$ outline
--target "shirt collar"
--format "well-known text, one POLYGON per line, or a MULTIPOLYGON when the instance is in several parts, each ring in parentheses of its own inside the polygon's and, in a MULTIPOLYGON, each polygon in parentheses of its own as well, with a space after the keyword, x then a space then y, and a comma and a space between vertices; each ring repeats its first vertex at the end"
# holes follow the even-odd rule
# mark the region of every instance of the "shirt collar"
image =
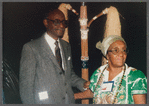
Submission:
MULTIPOLYGON (((47 34, 47 31, 45 34, 45 38, 51 46, 52 45, 54 44, 56 40, 51 37, 51 36, 47 34)), ((59 37, 57 41, 59 42, 59 37)))

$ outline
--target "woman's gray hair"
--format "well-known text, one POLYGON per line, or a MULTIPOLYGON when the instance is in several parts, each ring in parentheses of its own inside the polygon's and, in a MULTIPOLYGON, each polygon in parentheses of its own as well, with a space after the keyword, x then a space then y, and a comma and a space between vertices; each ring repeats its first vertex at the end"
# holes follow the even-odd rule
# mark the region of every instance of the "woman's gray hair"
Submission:
MULTIPOLYGON (((96 43, 96 47, 97 49, 101 50, 102 54, 106 57, 107 51, 109 47, 114 42, 118 40, 120 40, 123 41, 126 44, 125 40, 121 36, 118 36, 118 35, 110 35, 104 38, 101 44, 101 41, 100 41, 96 43)), ((126 45, 127 46, 127 45, 126 45)))

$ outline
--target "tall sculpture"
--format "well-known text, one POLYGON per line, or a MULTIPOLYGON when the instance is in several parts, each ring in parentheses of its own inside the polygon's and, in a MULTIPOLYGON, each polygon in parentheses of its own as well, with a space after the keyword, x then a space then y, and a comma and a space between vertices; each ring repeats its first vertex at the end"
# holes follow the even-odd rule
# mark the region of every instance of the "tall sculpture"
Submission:
MULTIPOLYGON (((82 68, 82 78, 88 81, 89 80, 88 76, 89 78, 88 67, 88 62, 89 58, 88 53, 88 31, 89 31, 87 27, 87 20, 88 22, 87 15, 87 5, 86 7, 84 3, 82 3, 82 6, 80 8, 80 19, 79 17, 80 24, 81 38, 81 54, 82 68)), ((84 99, 83 101, 82 99, 82 104, 89 104, 89 100, 88 99, 84 99)))

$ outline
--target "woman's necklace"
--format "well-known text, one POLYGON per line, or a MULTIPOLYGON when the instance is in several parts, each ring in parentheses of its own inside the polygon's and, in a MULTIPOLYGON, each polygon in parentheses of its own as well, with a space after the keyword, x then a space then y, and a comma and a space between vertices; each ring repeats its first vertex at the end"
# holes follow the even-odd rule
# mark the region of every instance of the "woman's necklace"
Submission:
MULTIPOLYGON (((120 90, 121 86, 124 76, 126 68, 125 64, 124 66, 124 70, 123 75, 120 82, 119 87, 119 89, 117 90, 120 90)), ((118 94, 118 91, 117 92, 115 96, 112 104, 114 104, 118 94)))
MULTIPOLYGON (((123 75, 120 82, 118 89, 119 90, 120 90, 123 79, 125 74, 126 66, 124 64, 124 70, 123 75)), ((98 84, 99 84, 100 80, 103 75, 103 73, 107 67, 105 67, 102 72, 97 83, 95 88, 94 91, 94 93, 96 89, 98 84)), ((114 97, 113 103, 111 104, 114 104, 118 94, 118 90, 116 94, 114 97)))

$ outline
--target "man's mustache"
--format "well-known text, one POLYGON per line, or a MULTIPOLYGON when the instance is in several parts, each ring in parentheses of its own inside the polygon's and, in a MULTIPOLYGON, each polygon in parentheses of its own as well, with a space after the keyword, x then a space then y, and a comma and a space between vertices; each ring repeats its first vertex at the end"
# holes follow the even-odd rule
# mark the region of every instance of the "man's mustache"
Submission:
POLYGON ((60 30, 65 31, 65 29, 63 28, 59 29, 52 29, 56 31, 56 30, 60 30))

